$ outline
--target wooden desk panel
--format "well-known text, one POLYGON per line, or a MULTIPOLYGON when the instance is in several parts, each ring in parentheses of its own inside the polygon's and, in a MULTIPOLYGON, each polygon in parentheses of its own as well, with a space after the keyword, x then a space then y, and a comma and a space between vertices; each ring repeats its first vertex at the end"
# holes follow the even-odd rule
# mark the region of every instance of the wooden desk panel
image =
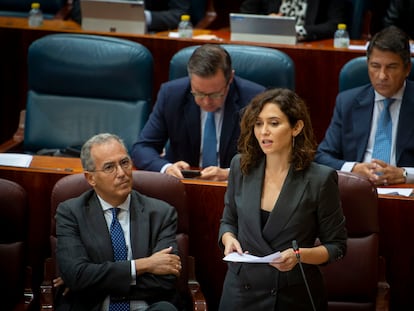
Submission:
POLYGON ((414 235, 414 198, 409 198, 381 195, 380 194, 379 199, 380 253, 386 258, 386 276, 391 288, 391 310, 399 311, 400 310, 414 310, 414 302, 411 295, 414 291, 414 248, 412 247, 414 235))
MULTIPOLYGON (((47 20, 41 28, 28 28, 26 19, 22 18, 0 17, 0 39, 3 43, 0 55, 4 61, 0 69, 0 76, 4 82, 0 91, 0 143, 12 136, 17 127, 20 110, 25 108, 27 87, 27 50, 30 44, 35 40, 49 34, 66 32, 96 34, 119 37, 143 44, 150 50, 154 58, 155 72, 153 99, 155 100, 160 84, 168 80, 169 61, 174 54, 181 49, 188 46, 213 42, 204 40, 188 39, 175 39, 157 35, 135 35, 92 32, 83 31, 75 22, 47 20)), ((262 46, 278 49, 288 54, 295 63, 296 71, 296 90, 306 101, 310 107, 310 111, 317 139, 321 140, 329 123, 338 89, 338 75, 341 67, 349 60, 357 56, 365 55, 363 51, 353 50, 333 49, 332 40, 326 40, 309 43, 300 43, 296 45, 284 45, 229 41, 229 31, 213 31, 217 36, 223 39, 222 44, 235 43, 262 46)))
POLYGON ((223 255, 218 246, 218 235, 219 225, 224 205, 224 194, 226 190, 226 183, 223 182, 219 183, 201 182, 189 179, 182 182, 185 184, 188 198, 189 208, 190 234, 190 254, 196 258, 196 274, 206 298, 209 310, 217 310, 225 274, 227 270, 227 266, 222 260, 223 255))
MULTIPOLYGON (((218 230, 224 204, 224 194, 226 190, 226 183, 220 182, 206 182, 194 180, 183 180, 188 196, 190 229, 190 254, 196 257, 196 274, 207 300, 209 310, 217 310, 218 303, 220 298, 226 267, 222 260, 223 255, 218 247, 218 230)), ((409 198, 381 195, 379 199, 380 245, 380 253, 385 257, 387 265, 387 279, 391 286, 391 311, 414 310, 414 302, 411 298, 411 294, 414 290, 414 250, 411 246, 414 235, 414 198, 409 198)), ((82 171, 79 159, 53 157, 35 156, 29 168, 0 167, 0 178, 5 178, 18 182, 28 191, 30 208, 29 235, 28 239, 29 245, 28 261, 34 267, 34 284, 38 285, 42 278, 42 261, 49 253, 50 196, 52 188, 56 181, 68 174, 77 173, 82 171)))

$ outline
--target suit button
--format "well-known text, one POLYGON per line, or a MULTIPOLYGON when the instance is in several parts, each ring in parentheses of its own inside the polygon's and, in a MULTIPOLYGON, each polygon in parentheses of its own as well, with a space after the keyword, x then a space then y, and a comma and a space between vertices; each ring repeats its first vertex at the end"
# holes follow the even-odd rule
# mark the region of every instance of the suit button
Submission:
POLYGON ((244 287, 245 290, 250 290, 251 287, 250 284, 245 284, 244 287))
POLYGON ((277 289, 273 288, 271 291, 271 295, 274 296, 277 294, 277 289))

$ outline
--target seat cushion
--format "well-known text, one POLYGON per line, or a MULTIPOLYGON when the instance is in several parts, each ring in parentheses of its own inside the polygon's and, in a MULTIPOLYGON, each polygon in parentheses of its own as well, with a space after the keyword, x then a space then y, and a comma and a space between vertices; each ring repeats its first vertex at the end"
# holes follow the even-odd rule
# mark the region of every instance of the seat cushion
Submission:
POLYGON ((14 306, 19 301, 22 296, 24 283, 24 243, 22 242, 14 242, 16 243, 4 244, 0 244, 0 299, 2 307, 1 310, 8 310, 8 308, 3 309, 5 303, 9 306, 14 306))

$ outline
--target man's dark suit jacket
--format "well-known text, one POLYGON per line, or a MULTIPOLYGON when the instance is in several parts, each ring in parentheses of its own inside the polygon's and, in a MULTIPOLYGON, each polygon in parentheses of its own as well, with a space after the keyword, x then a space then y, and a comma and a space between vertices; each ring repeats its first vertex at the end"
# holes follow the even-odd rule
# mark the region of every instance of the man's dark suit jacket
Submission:
MULTIPOLYGON (((76 198, 65 201, 58 206, 56 217, 57 245, 56 254, 62 278, 70 290, 68 294, 62 297, 62 310, 70 306, 70 310, 84 311, 101 310, 101 304, 108 295, 123 297, 132 297, 139 300, 145 300, 151 303, 164 299, 172 299, 175 293, 175 285, 176 277, 172 275, 161 276, 150 274, 139 275, 135 286, 131 286, 131 261, 124 261, 114 262, 111 240, 107 224, 98 198, 94 191, 90 190, 76 198)), ((166 203, 143 195, 133 190, 131 194, 130 213, 130 234, 133 259, 146 257, 171 245, 177 254, 176 234, 177 216, 175 209, 166 203)))
MULTIPOLYGON (((237 238, 243 250, 260 257, 292 247, 292 240, 296 240, 300 248, 313 247, 317 236, 326 247, 329 254, 329 261, 333 262, 344 257, 346 250, 346 235, 345 221, 340 204, 337 172, 328 167, 312 163, 308 169, 297 171, 290 168, 275 206, 266 223, 262 226, 261 209, 261 199, 265 169, 265 158, 247 175, 242 174, 240 168, 240 155, 236 155, 232 161, 225 199, 225 204, 219 232, 219 246, 223 249, 221 238, 225 232, 232 232, 237 238)), ((298 264, 289 272, 281 272, 268 264, 236 263, 229 263, 224 285, 219 311, 236 310, 250 311, 263 310, 275 310, 276 301, 278 306, 277 310, 303 310, 303 301, 311 308, 301 273, 298 264), (295 308, 294 305, 302 305, 302 308, 295 308)), ((325 310, 320 306, 325 305, 323 280, 317 265, 303 264, 315 303, 317 310, 325 310)))
MULTIPOLYGON (((367 147, 371 128, 375 94, 372 86, 369 84, 364 86, 348 90, 340 93, 337 98, 332 119, 330 124, 326 132, 325 137, 318 147, 317 153, 315 159, 316 162, 327 165, 339 171, 345 162, 363 162, 364 155, 367 147)), ((401 105, 397 129, 396 144, 396 164, 400 167, 414 167, 414 82, 407 80, 406 86, 401 105)))
MULTIPOLYGON (((346 23, 346 19, 347 5, 345 0, 308 0, 304 27, 307 31, 307 35, 305 39, 309 41, 314 40, 318 40, 328 38, 333 38, 334 33, 339 23, 346 23)), ((279 10, 282 0, 246 0, 241 4, 240 11, 243 13, 258 14, 262 14, 266 15, 279 12, 279 10)))
POLYGON ((407 33, 412 41, 414 38, 414 1, 410 0, 391 0, 387 11, 384 18, 384 27, 394 25, 398 27, 407 33))
MULTIPOLYGON (((193 167, 199 167, 201 136, 200 109, 191 93, 190 79, 186 77, 165 83, 161 86, 154 109, 149 118, 132 150, 132 156, 135 166, 139 169, 154 171, 160 171, 163 166, 168 163, 174 163, 180 160, 186 161, 193 167), (160 156, 168 140, 169 142, 168 154, 164 158, 160 156)), ((249 81, 235 77, 230 87, 225 104, 219 150, 221 167, 228 168, 232 158, 237 152, 237 141, 240 134, 240 110, 247 105, 254 96, 266 89, 264 87, 249 81)))

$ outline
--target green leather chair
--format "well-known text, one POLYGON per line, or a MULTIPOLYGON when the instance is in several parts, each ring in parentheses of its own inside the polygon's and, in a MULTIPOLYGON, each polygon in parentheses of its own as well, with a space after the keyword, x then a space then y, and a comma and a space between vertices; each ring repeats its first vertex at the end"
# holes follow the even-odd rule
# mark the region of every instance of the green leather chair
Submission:
POLYGON ((151 106, 153 71, 153 58, 148 49, 141 45, 127 40, 102 36, 70 34, 57 34, 46 36, 33 42, 28 51, 28 97, 26 109, 23 149, 26 152, 46 154, 51 150, 76 151, 86 140, 97 133, 108 132, 116 134, 122 138, 129 150, 147 120, 151 106))
MULTIPOLYGON (((232 61, 232 66, 235 70, 235 74, 243 78, 260 84, 268 88, 277 87, 284 87, 294 90, 295 86, 295 68, 293 60, 286 54, 278 50, 263 47, 243 45, 229 44, 223 46, 230 54, 232 61)), ((178 51, 172 58, 170 62, 169 75, 170 80, 186 76, 187 74, 187 64, 189 59, 193 52, 198 46, 190 46, 178 51)))

